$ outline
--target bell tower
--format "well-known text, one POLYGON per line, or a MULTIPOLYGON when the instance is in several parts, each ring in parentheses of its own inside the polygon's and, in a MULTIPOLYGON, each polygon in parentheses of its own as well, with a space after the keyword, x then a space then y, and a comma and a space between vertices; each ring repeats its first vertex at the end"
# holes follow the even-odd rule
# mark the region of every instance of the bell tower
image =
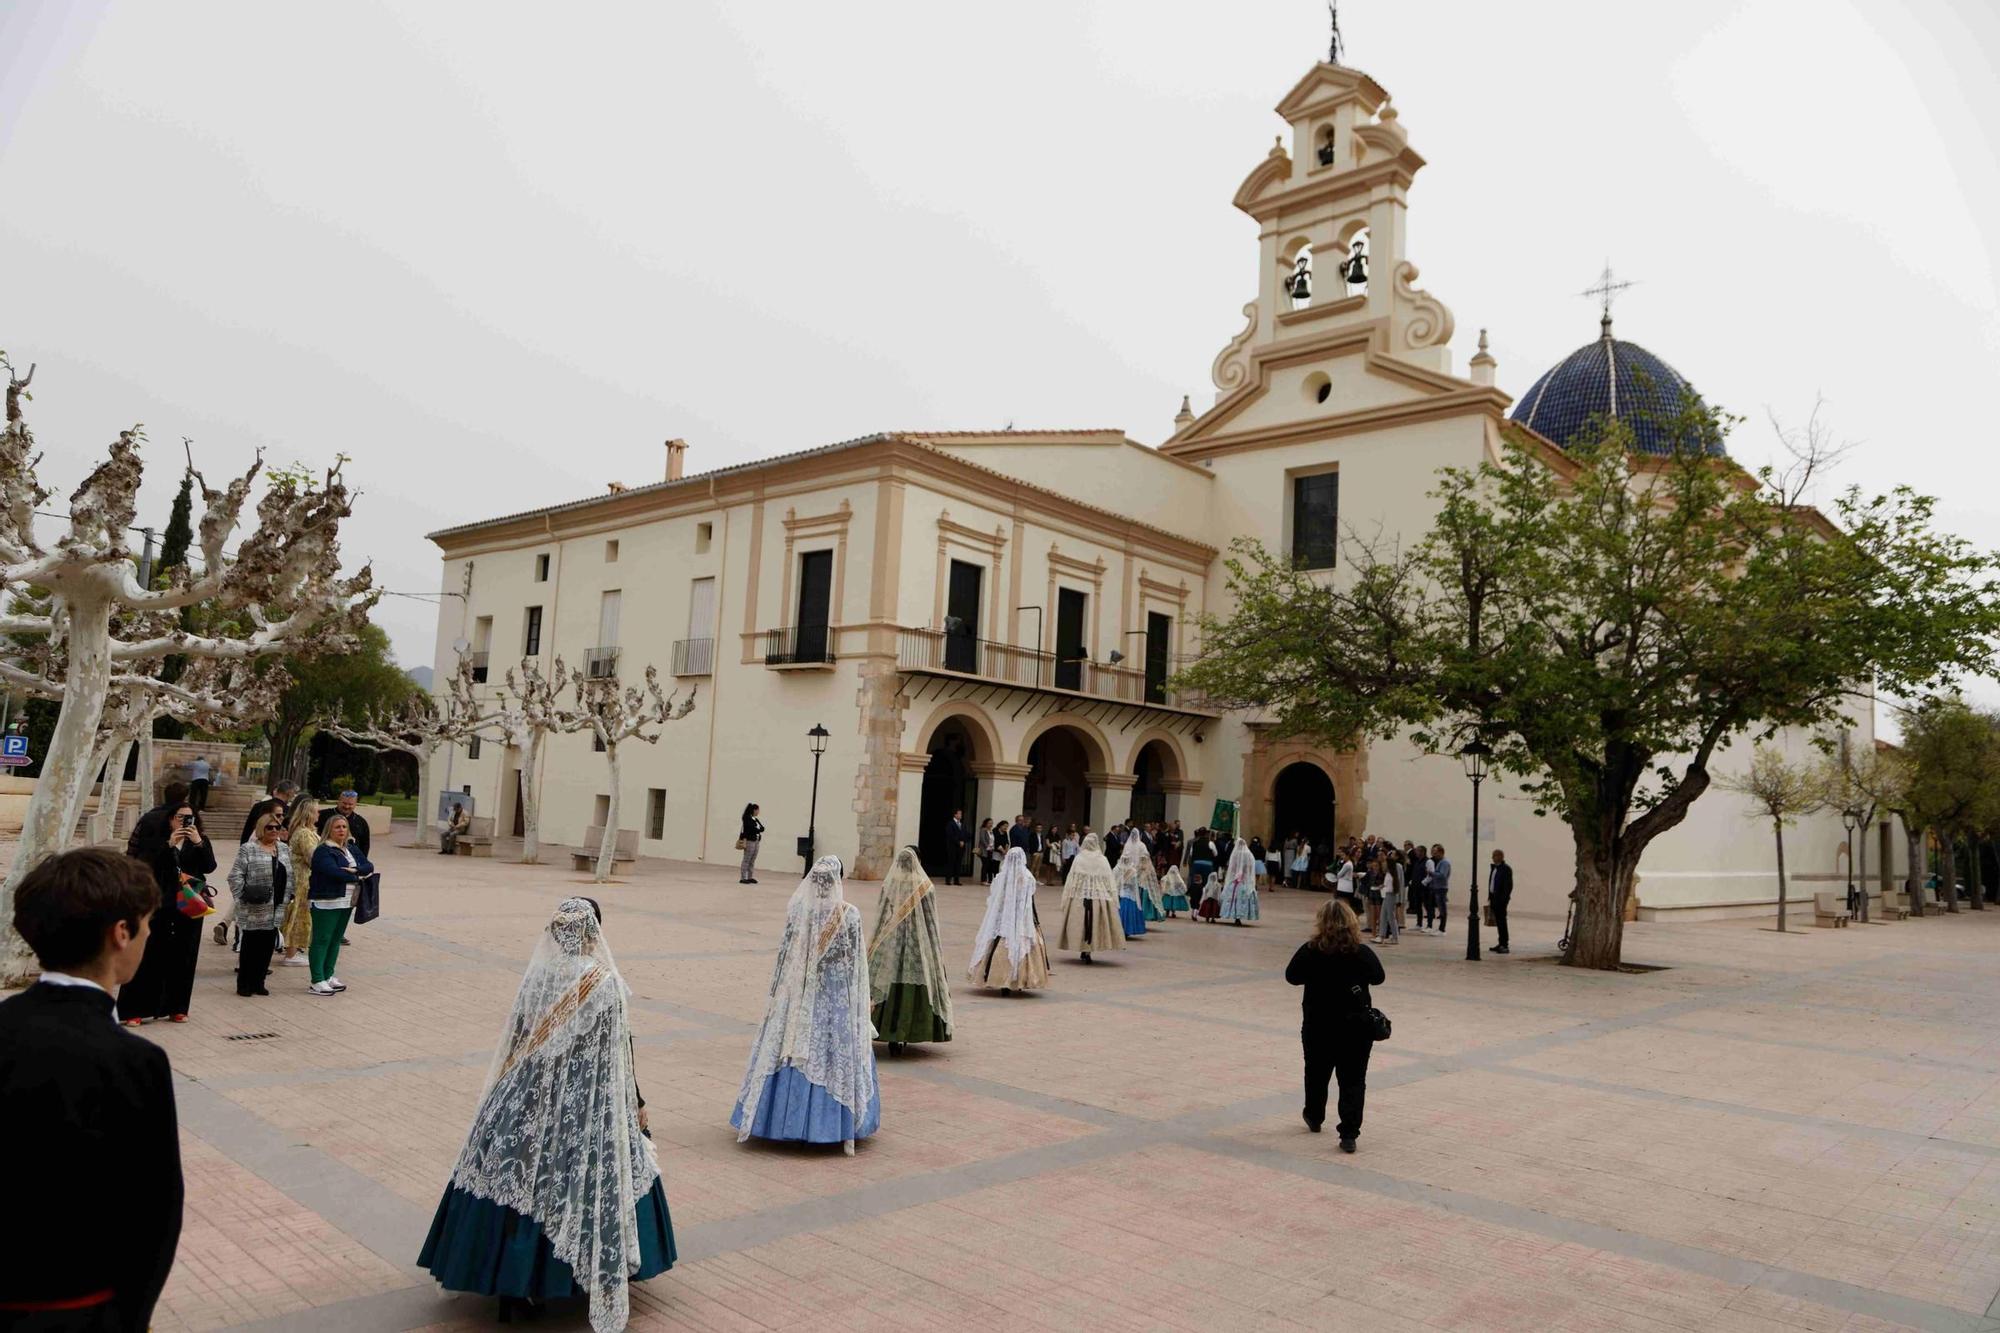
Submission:
POLYGON ((1256 300, 1244 308, 1250 324, 1217 356, 1212 373, 1220 398, 1255 379, 1258 362, 1281 348, 1287 353, 1309 341, 1370 326, 1377 330, 1376 351, 1432 371, 1449 374, 1452 315, 1440 301, 1415 287, 1418 271, 1405 255, 1407 191, 1424 160, 1413 148, 1386 91, 1364 72, 1324 61, 1308 72, 1275 108, 1290 127, 1239 187, 1233 203, 1259 223, 1259 275, 1256 300))

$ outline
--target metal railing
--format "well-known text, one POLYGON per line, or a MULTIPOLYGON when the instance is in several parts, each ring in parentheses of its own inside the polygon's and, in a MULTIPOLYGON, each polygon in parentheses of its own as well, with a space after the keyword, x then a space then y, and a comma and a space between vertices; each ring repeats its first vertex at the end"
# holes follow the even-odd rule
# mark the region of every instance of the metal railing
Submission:
POLYGON ((715 640, 711 638, 679 640, 673 644, 671 673, 678 677, 712 675, 715 652, 715 640))
POLYGON ((1160 686, 1149 689, 1144 670, 1083 660, 1062 661, 1048 652, 936 629, 907 627, 899 629, 898 663, 900 670, 955 673, 1005 684, 1072 692, 1100 699, 1134 703, 1152 703, 1173 707, 1203 707, 1160 686))
POLYGON ((620 650, 614 646, 601 646, 586 650, 584 673, 586 678, 595 679, 609 678, 617 674, 617 663, 620 650))
POLYGON ((468 654, 467 659, 473 683, 487 683, 489 674, 489 661, 490 653, 481 651, 468 654))
POLYGON ((781 628, 765 631, 765 661, 767 666, 812 665, 832 664, 835 660, 832 628, 826 625, 807 625, 781 628))

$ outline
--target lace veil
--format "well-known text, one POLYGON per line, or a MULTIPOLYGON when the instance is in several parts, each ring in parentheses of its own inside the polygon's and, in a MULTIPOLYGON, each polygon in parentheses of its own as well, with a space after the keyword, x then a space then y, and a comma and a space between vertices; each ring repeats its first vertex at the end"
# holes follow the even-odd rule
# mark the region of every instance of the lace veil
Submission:
POLYGON ((1012 966, 1017 968, 1032 949, 1036 935, 1034 906, 1035 882, 1027 868, 1023 852, 1018 848, 1010 848, 991 884, 986 910, 973 950, 970 966, 976 970, 997 938, 1004 946, 1012 966))
POLYGON ((1114 875, 1120 896, 1143 906, 1142 890, 1157 899, 1159 892, 1159 882, 1149 853, 1139 832, 1135 829, 1128 833, 1114 875))
POLYGON ((951 1022, 950 984, 942 964, 934 887, 912 847, 899 849, 882 884, 877 916, 869 950, 871 998, 883 998, 891 985, 899 983, 922 985, 929 991, 931 1005, 946 1024, 951 1022))
POLYGON ((1185 898, 1187 894, 1187 883, 1178 866, 1170 866, 1161 883, 1162 894, 1185 898))
POLYGON ((1249 850, 1246 842, 1239 840, 1232 852, 1224 879, 1224 889, 1247 885, 1254 888, 1255 868, 1255 859, 1249 850))
POLYGON ((1105 901, 1115 904, 1119 895, 1118 885, 1109 862, 1103 853, 1101 839, 1093 832, 1086 836, 1065 883, 1063 898, 1065 903, 1074 898, 1105 901))
POLYGON ((640 1131, 626 1004, 628 994, 588 899, 564 899, 538 941, 489 1072, 485 1090, 451 1181, 462 1190, 535 1219, 588 1294, 591 1327, 599 1333, 623 1329, 628 1321, 628 1277, 641 1263, 636 1227, 637 1204, 660 1175, 652 1143, 640 1131))
POLYGON ((792 896, 773 974, 765 1018, 753 1047, 738 1100, 739 1142, 747 1139, 767 1083, 781 1066, 793 1066, 852 1113, 857 1123, 864 1119, 874 1097, 871 1004, 864 960, 865 950, 859 909, 843 898, 844 867, 837 856, 821 856, 792 896))

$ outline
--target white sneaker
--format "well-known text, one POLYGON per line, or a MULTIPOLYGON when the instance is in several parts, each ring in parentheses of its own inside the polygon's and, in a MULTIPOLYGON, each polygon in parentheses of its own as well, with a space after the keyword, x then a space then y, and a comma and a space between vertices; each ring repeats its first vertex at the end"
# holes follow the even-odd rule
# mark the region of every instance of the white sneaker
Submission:
POLYGON ((287 958, 283 959, 280 965, 287 966, 309 966, 309 960, 304 954, 300 954, 287 958))
POLYGON ((328 985, 333 991, 338 992, 344 991, 349 988, 336 977, 329 977, 324 984, 328 985))
POLYGON ((310 994, 325 997, 330 997, 338 993, 332 986, 324 982, 310 984, 308 988, 310 994))

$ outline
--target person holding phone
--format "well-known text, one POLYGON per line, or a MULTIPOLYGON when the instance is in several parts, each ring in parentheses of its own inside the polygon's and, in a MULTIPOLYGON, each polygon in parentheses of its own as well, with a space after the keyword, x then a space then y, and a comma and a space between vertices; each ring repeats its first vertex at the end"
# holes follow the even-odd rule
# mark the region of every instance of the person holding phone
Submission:
MULTIPOLYGON (((132 831, 125 854, 148 866, 160 891, 142 961, 134 978, 119 988, 118 1017, 129 1027, 163 1018, 178 1023, 187 1022, 203 929, 201 920, 178 909, 184 876, 193 885, 216 871, 216 857, 183 785, 175 782, 166 789, 171 801, 142 816, 132 831)), ((212 891, 202 891, 212 903, 212 891)))

